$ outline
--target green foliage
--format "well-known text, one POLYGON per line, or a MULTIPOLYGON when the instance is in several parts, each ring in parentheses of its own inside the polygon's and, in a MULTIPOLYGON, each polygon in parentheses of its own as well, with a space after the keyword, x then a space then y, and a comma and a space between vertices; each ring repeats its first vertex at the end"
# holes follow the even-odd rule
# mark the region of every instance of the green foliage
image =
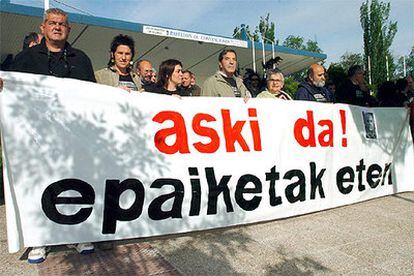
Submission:
POLYGON ((390 79, 393 75, 394 67, 393 58, 390 52, 390 47, 397 31, 397 22, 391 22, 388 20, 391 7, 390 3, 379 2, 378 0, 367 0, 360 6, 360 20, 363 31, 364 51, 364 62, 368 69, 368 56, 370 59, 372 83, 377 86, 387 79, 387 57, 388 59, 389 71, 390 79))
POLYGON ((363 65, 364 63, 363 55, 361 53, 357 53, 347 52, 341 56, 339 63, 337 63, 346 73, 350 67, 354 65, 363 65))
MULTIPOLYGON (((405 57, 407 58, 405 60, 406 66, 406 74, 408 74, 414 71, 414 46, 413 46, 409 55, 405 57)), ((398 63, 396 65, 395 77, 397 78, 401 78, 404 77, 404 67, 403 69, 404 63, 404 59, 402 56, 398 59, 398 63)))
POLYGON ((275 25, 273 22, 269 22, 270 13, 269 15, 269 13, 264 17, 261 16, 260 19, 259 26, 255 29, 259 29, 258 30, 261 35, 261 38, 265 40, 266 43, 274 42, 275 40, 275 25))
POLYGON ((328 80, 331 81, 336 84, 337 88, 342 85, 345 80, 347 79, 347 75, 346 71, 343 66, 342 66, 339 64, 332 63, 329 67, 327 71, 328 76, 328 80))
POLYGON ((249 25, 243 26, 243 24, 234 29, 233 34, 233 38, 240 39, 242 39, 242 35, 241 34, 243 28, 247 35, 249 39, 253 38, 254 41, 259 41, 259 36, 257 30, 254 31, 254 32, 250 30, 250 26, 249 25))
MULTIPOLYGON (((313 52, 322 53, 322 51, 318 45, 317 41, 309 40, 308 40, 305 45, 305 41, 303 37, 290 35, 283 41, 283 46, 288 47, 293 49, 304 50, 313 52)), ((304 69, 300 71, 290 75, 295 81, 300 82, 306 77, 306 75, 307 69, 304 69)))
POLYGON ((254 28, 254 31, 251 30, 249 25, 240 24, 242 25, 236 27, 233 32, 233 38, 240 39, 242 39, 242 35, 241 35, 243 28, 246 33, 248 37, 248 38, 252 39, 257 42, 263 39, 264 39, 266 44, 267 43, 274 42, 275 40, 275 25, 273 22, 269 22, 270 18, 270 14, 268 13, 265 17, 261 16, 260 18, 259 25, 254 28))
POLYGON ((317 42, 312 40, 308 40, 306 44, 306 48, 304 48, 308 51, 319 53, 322 53, 322 51, 318 45, 318 43, 317 42))
POLYGON ((299 83, 298 82, 293 79, 295 78, 289 77, 285 77, 284 82, 284 86, 283 91, 284 91, 290 95, 293 98, 296 91, 297 91, 299 83))
POLYGON ((289 35, 285 40, 283 43, 283 46, 294 49, 303 50, 305 50, 304 38, 299 36, 297 36, 289 35))

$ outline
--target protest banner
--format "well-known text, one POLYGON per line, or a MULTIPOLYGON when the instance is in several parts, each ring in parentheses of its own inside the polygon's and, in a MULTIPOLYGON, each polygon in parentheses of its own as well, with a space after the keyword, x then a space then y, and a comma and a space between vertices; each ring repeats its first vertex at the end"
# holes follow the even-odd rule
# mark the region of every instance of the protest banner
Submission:
POLYGON ((414 164, 414 151, 408 123, 408 110, 403 108, 364 108, 340 104, 322 104, 314 102, 251 99, 246 103, 241 98, 215 98, 193 97, 183 98, 147 93, 128 93, 120 89, 76 80, 21 73, 1 72, 6 85, 0 96, 2 138, 9 251, 14 252, 22 247, 124 239, 194 231, 278 219, 350 204, 377 197, 414 190, 413 182, 410 178, 414 164))

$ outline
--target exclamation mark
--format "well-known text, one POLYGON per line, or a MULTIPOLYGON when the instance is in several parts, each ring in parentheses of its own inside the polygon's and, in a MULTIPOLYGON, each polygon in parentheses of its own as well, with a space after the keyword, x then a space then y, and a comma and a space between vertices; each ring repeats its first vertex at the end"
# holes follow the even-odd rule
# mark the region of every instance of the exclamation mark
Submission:
MULTIPOLYGON (((339 113, 340 111, 341 122, 342 130, 342 134, 345 135, 346 135, 346 115, 345 110, 340 110, 339 113)), ((348 138, 344 137, 342 139, 342 147, 347 147, 347 139, 348 138)))

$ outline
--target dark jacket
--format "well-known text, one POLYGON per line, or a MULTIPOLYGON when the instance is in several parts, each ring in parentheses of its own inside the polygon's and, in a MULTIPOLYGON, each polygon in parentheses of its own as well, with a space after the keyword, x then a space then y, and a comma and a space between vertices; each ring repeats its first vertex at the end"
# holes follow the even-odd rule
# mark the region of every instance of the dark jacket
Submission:
POLYGON ((344 82, 344 83, 338 90, 336 98, 336 102, 361 106, 375 106, 374 99, 370 96, 368 91, 364 91, 357 85, 353 84, 351 80, 349 79, 344 82))
POLYGON ((179 90, 178 89, 175 91, 170 91, 166 89, 162 86, 158 84, 154 84, 150 86, 147 86, 147 89, 144 91, 160 94, 170 95, 174 95, 187 96, 185 95, 181 95, 179 90))
POLYGON ((40 74, 71 78, 88 81, 96 82, 92 65, 90 60, 85 53, 80 50, 71 47, 69 43, 66 43, 64 52, 60 56, 58 60, 53 60, 52 54, 50 54, 46 46, 45 39, 42 39, 41 44, 35 46, 24 50, 17 55, 11 66, 10 70, 13 71, 40 74), (51 66, 52 62, 54 66, 51 66))
POLYGON ((320 88, 310 84, 308 82, 304 81, 305 82, 300 83, 297 91, 294 97, 295 100, 318 101, 316 102, 330 102, 330 103, 334 102, 334 98, 332 92, 327 89, 328 88, 322 87, 320 88))

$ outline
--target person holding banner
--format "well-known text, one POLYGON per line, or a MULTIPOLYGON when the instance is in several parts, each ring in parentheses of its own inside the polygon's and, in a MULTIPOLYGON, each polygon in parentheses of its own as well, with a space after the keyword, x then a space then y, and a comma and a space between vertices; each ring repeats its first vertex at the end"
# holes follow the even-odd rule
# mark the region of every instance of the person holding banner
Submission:
POLYGON ((374 97, 371 96, 368 86, 365 80, 365 71, 361 65, 352 65, 348 70, 348 78, 340 88, 337 93, 336 102, 361 106, 365 106, 370 107, 377 106, 377 103, 374 97))
POLYGON ((140 91, 142 86, 140 77, 132 69, 132 60, 134 56, 135 49, 134 44, 135 46, 134 40, 129 36, 121 34, 114 37, 111 43, 110 50, 110 57, 107 68, 102 69, 95 72, 95 76, 98 83, 123 89, 129 92, 134 91, 140 91))
POLYGON ((65 12, 56 8, 46 10, 43 22, 40 26, 41 32, 44 36, 39 45, 26 49, 18 54, 10 67, 10 71, 22 72, 47 75, 58 77, 72 78, 87 81, 96 82, 91 62, 88 56, 80 50, 73 48, 67 41, 71 29, 65 12))
POLYGON ((269 69, 266 74, 268 76, 267 81, 267 86, 266 90, 257 95, 257 98, 273 98, 285 100, 292 100, 292 99, 289 94, 285 93, 287 92, 282 91, 282 89, 284 85, 284 77, 282 73, 274 69, 269 69))
POLYGON ((162 94, 177 96, 189 96, 187 95, 179 94, 182 92, 178 88, 182 81, 182 64, 179 60, 173 59, 169 59, 162 62, 159 67, 158 78, 157 83, 147 91, 162 94))
POLYGON ((334 101, 334 97, 332 93, 325 87, 325 71, 324 67, 318 64, 312 64, 308 70, 306 80, 299 84, 299 87, 294 97, 295 100, 316 101, 318 102, 331 103, 334 101))
POLYGON ((240 78, 236 78, 235 74, 237 67, 237 56, 236 52, 232 49, 224 49, 219 55, 218 62, 219 60, 219 70, 212 76, 205 81, 202 88, 202 92, 201 96, 226 97, 234 97, 251 98, 250 94, 240 78))
MULTIPOLYGON (((23 72, 78 79, 87 81, 96 82, 91 62, 87 55, 81 51, 71 47, 67 40, 71 29, 69 23, 67 14, 63 10, 56 8, 52 8, 45 11, 43 22, 40 26, 41 31, 44 37, 39 45, 26 49, 17 55, 11 67, 11 71, 23 72)), ((35 247, 29 252, 28 259, 28 263, 38 263, 43 262, 46 258, 47 248, 43 246, 41 247, 35 247)), ((82 254, 88 254, 94 252, 94 246, 90 243, 80 243, 67 246, 75 249, 82 254)))

